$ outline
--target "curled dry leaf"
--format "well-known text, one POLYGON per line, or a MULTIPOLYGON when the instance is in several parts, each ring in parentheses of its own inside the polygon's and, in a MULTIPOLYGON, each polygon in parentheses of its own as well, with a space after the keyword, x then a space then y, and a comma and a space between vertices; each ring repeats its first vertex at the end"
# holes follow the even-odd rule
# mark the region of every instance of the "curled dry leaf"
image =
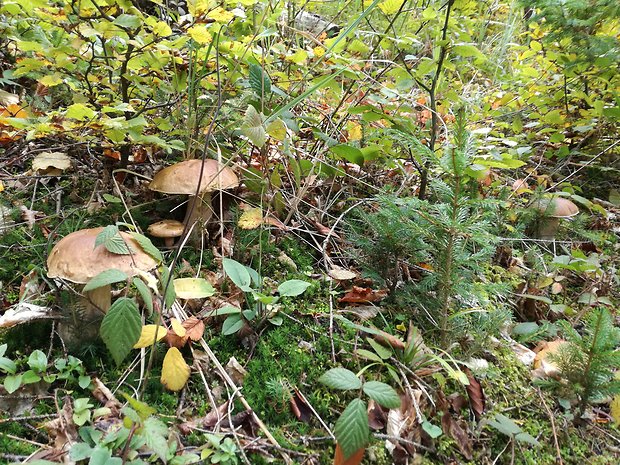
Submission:
POLYGON ((472 460, 473 456, 472 451, 472 444, 468 432, 467 424, 463 422, 460 422, 452 416, 449 407, 449 403, 442 392, 438 391, 437 407, 442 410, 443 414, 441 419, 442 429, 444 433, 454 439, 462 455, 468 460, 472 460), (460 424, 463 423, 464 427, 460 424))
POLYGON ((242 385, 244 380, 248 373, 245 369, 237 360, 233 355, 229 360, 225 368, 227 372, 236 385, 242 385))
POLYGON ((557 364, 549 359, 549 356, 557 353, 566 342, 565 340, 559 339, 550 342, 542 341, 535 350, 537 354, 534 360, 534 369, 531 375, 535 378, 554 378, 558 379, 561 375, 560 370, 557 364))
POLYGON ((8 328, 20 324, 44 318, 49 318, 53 311, 51 308, 30 304, 25 302, 21 302, 10 308, 6 312, 0 316, 0 328, 8 328))
POLYGON ((371 399, 368 404, 368 409, 367 409, 369 420, 369 427, 373 429, 378 431, 382 430, 386 427, 387 423, 388 415, 388 410, 383 407, 371 399))
POLYGON ((71 160, 69 156, 61 152, 41 152, 32 160, 32 171, 39 174, 60 175, 62 172, 71 168, 71 160))
POLYGON ((464 371, 470 383, 465 387, 468 394, 470 407, 474 413, 476 420, 479 421, 485 410, 485 405, 486 401, 485 396, 479 381, 475 377, 469 368, 464 368, 464 371))
POLYGON ((356 278, 357 274, 349 270, 339 267, 335 267, 328 271, 328 275, 335 280, 340 281, 351 280, 356 278))
POLYGON ((206 416, 182 423, 177 426, 182 435, 189 435, 195 428, 212 429, 226 416, 228 409, 229 401, 226 401, 215 409, 212 409, 206 416))
POLYGON ((359 305, 357 306, 351 306, 338 310, 338 313, 349 313, 353 314, 362 321, 369 320, 373 318, 379 313, 380 309, 379 307, 372 305, 359 305))
POLYGON ((27 208, 28 207, 21 205, 20 209, 22 213, 21 217, 27 224, 29 229, 33 228, 36 221, 36 216, 42 212, 40 212, 35 210, 31 210, 27 208))
POLYGON ((290 399, 290 403, 291 409, 298 420, 308 424, 312 416, 312 410, 309 405, 307 400, 305 397, 297 388, 293 387, 293 391, 292 395, 290 399))

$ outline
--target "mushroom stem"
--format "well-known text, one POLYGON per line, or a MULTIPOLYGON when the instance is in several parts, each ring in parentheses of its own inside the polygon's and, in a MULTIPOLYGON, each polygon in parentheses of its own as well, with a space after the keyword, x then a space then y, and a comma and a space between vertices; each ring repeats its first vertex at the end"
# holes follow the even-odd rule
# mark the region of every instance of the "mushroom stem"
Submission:
POLYGON ((537 235, 539 239, 548 240, 554 240, 559 228, 560 218, 546 217, 541 219, 538 228, 538 233, 537 235))
POLYGON ((87 311, 89 316, 100 316, 102 312, 106 314, 111 306, 111 286, 107 285, 92 290, 85 293, 85 298, 87 301, 87 311))
POLYGON ((196 222, 190 238, 191 241, 198 244, 201 242, 201 238, 204 232, 204 227, 209 221, 213 214, 211 207, 211 192, 206 192, 199 196, 190 196, 189 198, 185 217, 183 222, 191 227, 196 222))

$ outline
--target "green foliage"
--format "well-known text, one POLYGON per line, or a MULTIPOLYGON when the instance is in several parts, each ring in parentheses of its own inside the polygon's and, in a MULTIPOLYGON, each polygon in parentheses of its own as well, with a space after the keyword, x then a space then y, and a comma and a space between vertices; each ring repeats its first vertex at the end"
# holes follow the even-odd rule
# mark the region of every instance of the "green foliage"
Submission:
MULTIPOLYGON (((342 413, 336 423, 334 431, 336 439, 342 450, 346 459, 361 448, 367 447, 369 434, 369 427, 366 402, 359 398, 352 400, 342 413)), ((362 390, 366 395, 385 408, 392 409, 400 407, 401 401, 400 396, 390 385, 377 381, 368 381, 364 382, 354 373, 344 368, 332 368, 322 375, 318 381, 333 389, 346 390, 362 390)))
POLYGON ((136 303, 133 299, 123 297, 115 301, 110 308, 103 319, 101 324, 100 333, 103 340, 117 365, 121 363, 126 356, 130 353, 133 346, 139 339, 141 332, 142 324, 136 303))
POLYGON ((224 258, 222 261, 224 270, 233 283, 246 294, 249 308, 245 310, 234 307, 225 307, 212 313, 219 315, 229 314, 222 326, 222 334, 231 335, 240 331, 246 323, 253 323, 256 328, 260 328, 267 321, 273 325, 280 326, 284 320, 278 315, 280 299, 284 297, 295 297, 304 293, 311 284, 306 281, 295 279, 282 282, 277 289, 278 295, 270 295, 262 292, 262 278, 255 270, 232 259, 224 258))
MULTIPOLYGON (((567 341, 552 358, 557 364, 563 378, 568 382, 573 395, 577 397, 579 417, 583 414, 588 405, 607 396, 611 396, 620 393, 620 381, 615 376, 615 372, 620 366, 620 328, 616 327, 611 314, 606 308, 601 307, 591 311, 586 317, 581 335, 568 321, 562 321, 558 323, 567 341)), ((560 387, 558 383, 551 384, 560 387)))
POLYGON ((366 239, 359 232, 354 240, 366 255, 366 262, 374 269, 379 270, 393 292, 400 278, 400 268, 406 264, 421 275, 419 282, 408 287, 408 294, 415 308, 423 308, 422 314, 428 316, 426 323, 430 322, 438 328, 442 347, 448 347, 451 341, 465 334, 462 330, 455 334, 455 329, 466 324, 473 312, 486 312, 491 301, 500 289, 490 283, 482 282, 479 277, 494 252, 498 240, 494 233, 494 222, 497 218, 497 205, 493 202, 471 196, 469 186, 473 182, 466 172, 470 166, 474 149, 471 138, 466 129, 464 112, 460 110, 457 114, 453 144, 446 144, 441 158, 434 161, 443 176, 431 181, 432 198, 428 200, 383 196, 378 199, 379 208, 377 212, 364 214, 366 239))

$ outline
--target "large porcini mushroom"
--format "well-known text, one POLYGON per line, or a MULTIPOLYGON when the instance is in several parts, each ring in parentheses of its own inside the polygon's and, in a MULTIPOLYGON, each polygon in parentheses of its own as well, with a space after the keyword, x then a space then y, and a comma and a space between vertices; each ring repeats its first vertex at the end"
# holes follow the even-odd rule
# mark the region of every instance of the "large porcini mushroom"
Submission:
POLYGON ((540 199, 532 205, 541 215, 537 230, 537 234, 538 238, 548 240, 553 240, 558 230, 561 219, 568 219, 578 214, 580 209, 571 201, 563 197, 556 197, 540 199))
MULTIPOLYGON (((157 261, 141 249, 140 245, 128 234, 121 231, 120 235, 133 253, 124 255, 116 254, 109 251, 102 245, 95 247, 96 237, 105 229, 101 228, 85 229, 74 232, 66 236, 55 245, 47 259, 48 277, 53 278, 60 278, 78 284, 85 284, 102 272, 109 269, 117 269, 132 277, 142 271, 149 271, 157 266, 157 261)), ((111 305, 111 286, 107 285, 92 290, 85 293, 87 313, 87 317, 92 317, 107 311, 111 305)))
POLYGON ((147 229, 148 234, 154 237, 163 238, 166 246, 171 248, 174 244, 174 239, 181 236, 184 230, 184 224, 176 220, 167 219, 151 224, 147 229))
POLYGON ((201 230, 204 224, 208 222, 213 213, 211 207, 211 192, 233 188, 239 185, 239 181, 233 170, 215 160, 210 159, 203 162, 199 160, 188 160, 174 164, 159 171, 153 178, 149 186, 150 190, 170 194, 183 194, 189 196, 184 223, 190 225, 197 222, 197 229, 201 230), (202 177, 200 176, 202 168, 202 177))

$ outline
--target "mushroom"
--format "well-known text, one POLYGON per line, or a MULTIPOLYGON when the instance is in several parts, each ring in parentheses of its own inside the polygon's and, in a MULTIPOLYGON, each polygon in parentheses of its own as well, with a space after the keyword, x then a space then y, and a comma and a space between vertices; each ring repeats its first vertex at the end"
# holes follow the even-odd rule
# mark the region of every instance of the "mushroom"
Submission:
POLYGON ((561 219, 568 219, 578 214, 580 209, 571 201, 562 197, 552 197, 539 200, 532 206, 541 213, 543 217, 540 221, 537 228, 537 235, 540 239, 553 240, 558 230, 561 219))
POLYGON ((167 219, 151 224, 146 231, 153 237, 163 238, 166 247, 172 247, 174 244, 174 239, 181 236, 183 234, 184 224, 176 220, 167 219))
POLYGON ((212 215, 211 202, 211 192, 218 190, 230 189, 239 185, 239 181, 233 170, 215 160, 210 159, 203 162, 199 160, 188 160, 174 164, 159 171, 153 178, 149 186, 150 190, 170 194, 184 194, 189 196, 185 217, 183 223, 190 225, 197 221, 200 228, 209 221, 212 215), (201 188, 196 195, 199 183, 201 188), (202 168, 202 178, 200 175, 202 168))
MULTIPOLYGON (((157 262, 141 248, 139 244, 129 234, 121 232, 121 236, 130 249, 132 253, 124 255, 116 254, 109 251, 102 245, 95 246, 97 236, 102 232, 104 227, 80 230, 67 235, 56 244, 48 257, 47 263, 48 271, 47 275, 51 278, 60 278, 78 284, 85 284, 102 272, 109 269, 117 269, 132 277, 142 271, 149 271, 157 266, 157 262)), ((107 312, 111 305, 111 286, 107 285, 92 290, 85 293, 87 316, 91 317, 99 312, 107 312)))

